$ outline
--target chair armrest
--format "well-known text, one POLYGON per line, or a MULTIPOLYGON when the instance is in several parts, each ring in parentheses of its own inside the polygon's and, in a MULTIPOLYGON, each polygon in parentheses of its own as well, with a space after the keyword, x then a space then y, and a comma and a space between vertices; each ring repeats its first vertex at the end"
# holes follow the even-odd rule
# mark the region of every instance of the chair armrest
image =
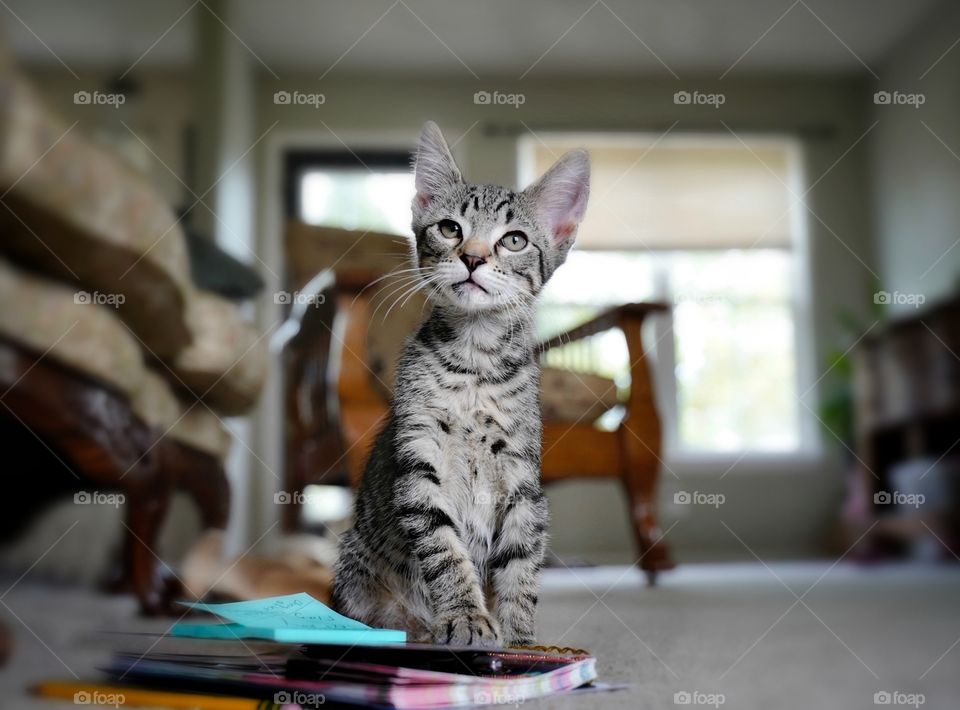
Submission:
POLYGON ((553 348, 558 347, 616 328, 626 330, 632 324, 640 325, 648 314, 662 312, 667 312, 669 308, 668 304, 655 302, 625 304, 612 308, 603 312, 586 322, 569 330, 553 336, 537 345, 537 352, 542 354, 553 348))
POLYGON ((650 314, 669 312, 669 305, 657 302, 624 304, 605 311, 583 324, 540 343, 537 350, 540 354, 615 328, 622 332, 627 343, 629 372, 631 384, 627 401, 623 403, 626 411, 624 424, 641 431, 659 442, 660 426, 655 407, 652 378, 642 340, 642 326, 645 318, 650 314))
POLYGON ((289 349, 313 338, 317 330, 317 324, 322 325, 328 334, 333 325, 333 318, 336 312, 336 298, 338 294, 347 294, 357 296, 382 277, 382 273, 374 270, 356 269, 345 269, 337 271, 326 269, 316 274, 300 289, 287 318, 271 339, 271 347, 278 352, 289 349))

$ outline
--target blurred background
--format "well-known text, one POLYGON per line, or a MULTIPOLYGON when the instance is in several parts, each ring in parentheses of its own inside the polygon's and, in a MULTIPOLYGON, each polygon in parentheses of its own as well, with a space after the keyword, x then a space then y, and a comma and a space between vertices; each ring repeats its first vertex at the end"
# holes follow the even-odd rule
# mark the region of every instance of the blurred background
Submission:
POLYGON ((243 596, 257 592, 238 560, 274 561, 320 585, 350 513, 352 487, 390 396, 394 353, 428 306, 389 270, 403 267, 409 238, 410 156, 424 120, 437 121, 469 180, 525 187, 567 149, 585 147, 593 158, 591 202, 574 251, 545 291, 536 323, 544 362, 544 477, 552 508, 550 580, 571 611, 544 622, 555 637, 590 605, 573 605, 571 588, 616 589, 623 610, 566 640, 576 645, 616 632, 633 645, 616 653, 672 659, 663 683, 675 689, 693 638, 675 643, 677 594, 698 609, 718 594, 743 613, 742 639, 720 643, 717 673, 747 654, 782 609, 742 604, 760 590, 803 590, 839 576, 843 601, 781 639, 827 647, 816 663, 842 665, 862 679, 811 684, 798 670, 796 698, 746 694, 744 704, 837 703, 840 692, 866 689, 844 705, 870 707, 873 691, 927 692, 927 701, 956 699, 957 685, 944 673, 960 630, 956 609, 960 530, 960 7, 935 0, 593 2, 281 1, 2 0, 0 4, 0 404, 0 422, 11 488, 3 498, 2 605, 14 661, 18 648, 49 665, 63 629, 40 631, 48 604, 82 616, 82 599, 114 618, 104 590, 119 593, 123 610, 163 614, 185 589, 243 596), (663 605, 663 639, 645 637, 644 600, 663 605), (866 611, 907 624, 870 637, 866 611))

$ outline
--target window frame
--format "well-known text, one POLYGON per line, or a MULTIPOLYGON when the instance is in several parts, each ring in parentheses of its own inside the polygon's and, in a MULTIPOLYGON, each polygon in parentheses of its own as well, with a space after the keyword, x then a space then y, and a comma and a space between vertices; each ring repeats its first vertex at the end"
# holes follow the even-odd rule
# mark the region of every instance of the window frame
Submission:
MULTIPOLYGON (((648 131, 606 132, 588 131, 538 131, 537 135, 522 135, 517 138, 516 145, 518 183, 526 186, 539 176, 533 175, 534 149, 551 138, 566 140, 577 139, 587 145, 592 141, 611 142, 637 140, 655 141, 662 140, 720 141, 752 144, 769 141, 785 147, 790 167, 786 188, 790 194, 790 215, 793 243, 784 250, 791 254, 790 313, 794 327, 795 386, 797 421, 797 447, 779 451, 742 449, 737 451, 715 451, 686 448, 680 445, 677 390, 675 373, 676 357, 673 313, 651 318, 650 332, 644 336, 648 348, 653 344, 651 370, 663 430, 663 457, 667 466, 678 464, 687 468, 723 466, 730 470, 743 462, 756 465, 757 470, 767 470, 767 465, 782 461, 821 461, 824 451, 822 435, 815 414, 818 405, 812 308, 813 279, 807 213, 804 198, 807 187, 805 146, 798 136, 782 133, 675 132, 671 137, 648 131)), ((670 304, 673 298, 665 265, 655 258, 653 293, 670 304)), ((636 250, 654 255, 669 253, 663 250, 640 248, 636 250)), ((679 249, 688 252, 722 252, 726 249, 679 249)))
POLYGON ((324 148, 301 148, 284 151, 282 163, 282 203, 284 214, 287 219, 301 219, 300 187, 303 176, 311 171, 342 168, 351 170, 380 169, 409 173, 413 152, 407 149, 373 149, 354 151, 348 149, 324 148))

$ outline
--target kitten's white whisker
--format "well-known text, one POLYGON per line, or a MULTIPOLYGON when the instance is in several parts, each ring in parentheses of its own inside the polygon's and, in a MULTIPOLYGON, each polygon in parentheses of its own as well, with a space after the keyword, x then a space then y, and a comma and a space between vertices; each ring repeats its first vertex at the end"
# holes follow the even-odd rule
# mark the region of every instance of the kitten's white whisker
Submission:
POLYGON ((400 300, 409 295, 411 296, 419 290, 434 281, 439 281, 441 277, 440 275, 433 275, 425 279, 420 280, 411 287, 408 285, 402 289, 403 293, 396 298, 387 310, 381 320, 381 322, 385 322, 391 311, 396 307, 400 300))
MULTIPOLYGON (((430 292, 438 297, 442 295, 442 293, 439 286, 433 286, 430 288, 430 292)), ((430 302, 430 297, 426 298, 421 306, 420 314, 422 317, 424 309, 430 302)))
POLYGON ((395 276, 399 278, 402 275, 421 271, 421 267, 417 266, 412 268, 402 269, 398 267, 389 271, 385 274, 372 281, 363 288, 357 295, 351 305, 355 304, 356 300, 368 289, 380 282, 395 276))
POLYGON ((510 319, 510 338, 509 345, 512 347, 516 333, 515 323, 519 328, 521 336, 524 343, 529 343, 529 334, 526 328, 526 321, 532 314, 523 301, 520 294, 515 294, 509 297, 505 303, 510 319))
MULTIPOLYGON (((398 296, 396 298, 384 314, 381 320, 382 323, 389 317, 390 313, 402 300, 406 303, 404 299, 408 299, 416 293, 427 286, 427 283, 420 282, 409 288, 398 296)), ((403 306, 401 304, 401 311, 403 306)))
POLYGON ((409 275, 398 279, 399 282, 392 282, 383 287, 375 294, 374 298, 387 289, 392 289, 380 299, 370 319, 373 320, 380 308, 397 293, 404 290, 414 283, 423 279, 421 275, 409 276, 409 275))
MULTIPOLYGON (((442 275, 436 274, 424 279, 424 285, 430 284, 432 282, 439 282, 442 275)), ((414 290, 410 295, 408 295, 401 305, 401 309, 406 306, 407 301, 418 291, 414 290)))

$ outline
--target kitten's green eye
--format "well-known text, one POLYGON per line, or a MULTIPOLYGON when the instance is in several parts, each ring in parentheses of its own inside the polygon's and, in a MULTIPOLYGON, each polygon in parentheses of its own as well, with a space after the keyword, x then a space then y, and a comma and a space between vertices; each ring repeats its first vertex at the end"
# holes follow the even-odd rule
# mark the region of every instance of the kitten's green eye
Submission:
POLYGON ((499 240, 499 244, 509 251, 517 252, 520 251, 528 245, 528 238, 521 232, 515 231, 507 234, 499 240))
POLYGON ((438 223, 439 231, 443 237, 450 239, 458 239, 462 238, 462 231, 460 225, 451 220, 443 220, 438 223))

